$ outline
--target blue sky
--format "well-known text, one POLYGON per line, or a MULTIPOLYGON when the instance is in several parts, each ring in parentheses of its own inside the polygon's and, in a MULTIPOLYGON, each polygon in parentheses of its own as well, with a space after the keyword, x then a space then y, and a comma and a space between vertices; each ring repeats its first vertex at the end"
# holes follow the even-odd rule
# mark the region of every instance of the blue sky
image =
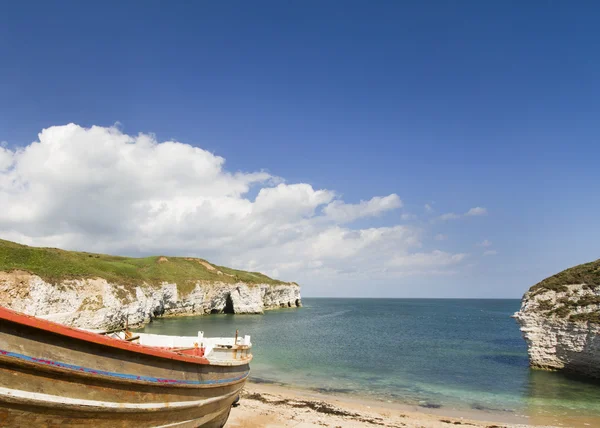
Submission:
MULTIPOLYGON (((305 295, 441 297, 519 297, 530 285, 561 269, 600 257, 600 195, 600 55, 599 6, 593 2, 355 2, 180 2, 125 2, 5 2, 0 7, 0 140, 11 154, 30 145, 43 129, 74 123, 84 128, 117 126, 124 135, 153 134, 158 142, 171 140, 201 148, 226 160, 226 171, 267 172, 275 178, 269 184, 251 185, 245 197, 251 201, 263 189, 280 181, 309 184, 313 190, 329 189, 348 205, 396 193, 403 206, 360 217, 343 226, 347 232, 406 225, 420 243, 405 254, 464 254, 459 263, 371 280, 344 274, 342 259, 324 275, 269 265, 263 248, 221 250, 209 245, 198 255, 244 268, 255 267, 305 285, 305 295), (444 221, 436 218, 446 213, 464 213, 474 207, 485 207, 487 214, 444 221)), ((47 230, 70 221, 40 214, 48 225, 41 231, 13 218, 0 220, 1 236, 35 244, 56 244, 78 249, 95 247, 85 221, 77 225, 79 239, 61 239, 47 230)), ((97 250, 141 254, 157 251, 189 254, 195 246, 143 247, 111 238, 106 232, 97 250)), ((279 252, 272 237, 258 244, 279 252)), ((364 261, 358 253, 347 265, 364 261)), ((25 170, 14 161, 11 173, 25 170)), ((195 239, 202 241, 206 232, 196 231, 195 239)), ((374 259, 364 269, 376 269, 374 259)))

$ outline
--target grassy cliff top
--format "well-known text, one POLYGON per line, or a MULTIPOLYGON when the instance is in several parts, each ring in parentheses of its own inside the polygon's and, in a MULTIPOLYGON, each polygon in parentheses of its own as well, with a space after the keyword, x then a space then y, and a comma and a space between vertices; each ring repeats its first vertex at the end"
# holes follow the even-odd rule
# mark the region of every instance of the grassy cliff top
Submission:
POLYGON ((596 261, 576 266, 565 270, 544 280, 530 288, 529 292, 534 296, 547 291, 562 292, 561 297, 543 300, 537 299, 537 305, 532 308, 547 318, 552 319, 556 318, 568 320, 574 322, 586 322, 594 324, 600 324, 600 295, 597 294, 600 289, 600 259, 596 261), (570 292, 567 285, 575 285, 583 283, 583 288, 588 290, 588 293, 570 292))
POLYGON ((158 285, 163 282, 176 283, 181 290, 189 289, 189 286, 197 281, 209 281, 230 283, 243 282, 251 284, 269 284, 274 285, 287 283, 272 279, 261 273, 241 271, 211 264, 202 259, 194 258, 157 256, 142 258, 133 258, 90 253, 69 251, 53 248, 45 248, 31 247, 0 239, 0 271, 10 272, 16 270, 26 271, 39 276, 48 282, 56 283, 68 279, 93 278, 103 278, 110 282, 127 286, 139 285, 145 282, 151 285, 158 285))
POLYGON ((600 286, 600 259, 595 261, 579 265, 572 267, 543 280, 537 284, 531 287, 529 291, 537 294, 549 290, 560 292, 561 291, 567 291, 566 285, 575 284, 584 284, 590 287, 600 286))

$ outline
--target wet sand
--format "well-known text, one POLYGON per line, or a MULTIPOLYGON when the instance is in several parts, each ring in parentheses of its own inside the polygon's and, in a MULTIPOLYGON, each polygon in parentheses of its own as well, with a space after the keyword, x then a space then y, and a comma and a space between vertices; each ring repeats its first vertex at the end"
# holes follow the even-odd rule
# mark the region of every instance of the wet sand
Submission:
POLYGON ((515 415, 511 413, 497 413, 474 410, 461 411, 450 409, 425 409, 421 407, 375 401, 368 401, 357 397, 320 394, 310 391, 294 389, 276 385, 248 383, 242 395, 239 406, 233 408, 226 428, 315 427, 350 428, 360 427, 421 428, 447 428, 453 426, 460 426, 480 428, 569 427, 590 427, 599 426, 600 420, 576 417, 566 418, 530 418, 525 415, 515 415))

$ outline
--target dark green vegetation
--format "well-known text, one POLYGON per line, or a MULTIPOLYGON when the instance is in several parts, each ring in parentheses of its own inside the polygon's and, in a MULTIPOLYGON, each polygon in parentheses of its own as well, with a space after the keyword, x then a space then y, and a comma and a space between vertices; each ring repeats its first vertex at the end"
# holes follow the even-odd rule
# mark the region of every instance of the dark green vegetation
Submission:
POLYGON ((156 286, 164 282, 176 283, 181 292, 190 291, 197 281, 206 281, 230 283, 243 282, 250 284, 287 284, 284 282, 272 279, 260 273, 243 271, 212 265, 202 259, 192 258, 155 256, 143 258, 133 258, 81 252, 66 251, 60 249, 31 247, 0 239, 0 271, 10 272, 16 270, 25 271, 39 276, 47 282, 55 283, 68 279, 93 278, 103 278, 112 283, 128 286, 135 286, 145 283, 156 286))
POLYGON ((600 323, 600 295, 586 295, 584 296, 565 296, 557 299, 556 304, 552 304, 551 300, 543 300, 538 302, 538 309, 542 311, 545 315, 554 316, 561 318, 567 318, 571 321, 588 321, 594 323, 600 323), (580 308, 585 308, 586 312, 574 313, 580 308))
POLYGON ((596 295, 586 295, 586 296, 570 298, 568 297, 563 297, 558 299, 555 305, 550 304, 550 301, 545 300, 538 303, 538 307, 546 316, 555 316, 561 318, 567 318, 571 321, 577 321, 582 322, 587 321, 593 323, 600 323, 600 296, 596 295), (573 313, 580 308, 585 308, 585 312, 573 313))
POLYGON ((573 284, 585 284, 589 287, 600 286, 600 259, 595 261, 579 265, 565 270, 548 278, 547 278, 530 288, 530 292, 537 294, 548 290, 552 290, 558 292, 568 291, 566 285, 573 284))
POLYGON ((600 324, 600 312, 598 311, 596 312, 580 313, 576 314, 572 314, 569 318, 570 321, 579 322, 584 322, 586 321, 590 323, 600 324))
POLYGON ((552 310, 554 306, 553 305, 551 300, 542 300, 538 302, 538 308, 543 311, 548 311, 552 310))
MULTIPOLYGON (((569 321, 580 322, 600 323, 600 294, 580 296, 568 295, 561 297, 553 304, 551 300, 542 300, 538 302, 538 308, 544 315, 553 316, 560 318, 568 318, 569 321), (582 307, 584 312, 575 313, 582 307)), ((544 280, 529 289, 533 296, 547 291, 562 292, 569 292, 567 285, 582 284, 584 289, 598 292, 600 289, 600 259, 596 261, 576 266, 565 270, 544 280)))

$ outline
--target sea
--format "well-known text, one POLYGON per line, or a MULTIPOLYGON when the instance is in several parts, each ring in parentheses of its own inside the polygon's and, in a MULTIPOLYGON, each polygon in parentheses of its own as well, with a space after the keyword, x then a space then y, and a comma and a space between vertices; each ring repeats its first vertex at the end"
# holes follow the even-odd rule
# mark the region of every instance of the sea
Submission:
POLYGON ((469 409, 530 417, 559 418, 573 416, 600 417, 600 384, 554 372, 533 370, 528 367, 527 348, 512 314, 519 309, 520 300, 432 299, 360 299, 304 298, 302 308, 267 311, 264 315, 218 315, 157 319, 142 329, 146 333, 180 335, 196 335, 198 331, 204 331, 205 336, 234 336, 236 330, 252 337, 254 359, 251 364, 251 379, 255 382, 272 383, 329 394, 347 394, 380 401, 413 405, 423 408, 456 410, 469 409))

